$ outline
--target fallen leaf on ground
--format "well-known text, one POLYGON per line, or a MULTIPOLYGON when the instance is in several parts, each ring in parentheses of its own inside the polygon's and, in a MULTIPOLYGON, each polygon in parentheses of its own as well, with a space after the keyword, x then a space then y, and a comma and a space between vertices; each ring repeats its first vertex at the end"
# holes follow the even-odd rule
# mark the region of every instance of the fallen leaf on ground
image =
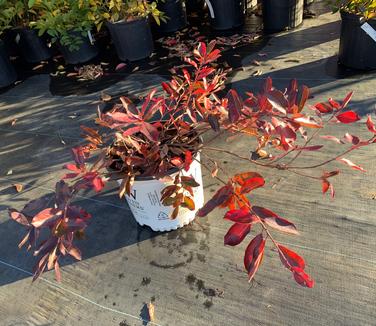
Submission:
POLYGON ((150 302, 147 306, 149 315, 149 320, 153 322, 154 320, 155 322, 155 308, 154 304, 150 302))
POLYGON ((262 74, 262 71, 261 70, 257 70, 253 72, 252 75, 253 76, 258 76, 262 74))
POLYGON ((9 170, 6 174, 7 175, 12 175, 13 174, 13 170, 9 170))
POLYGON ((264 57, 267 56, 267 53, 258 53, 259 58, 260 57, 264 57))
POLYGON ((126 65, 125 63, 120 63, 116 66, 115 71, 117 71, 123 69, 127 66, 126 65))
POLYGON ((13 185, 18 193, 22 191, 23 189, 23 185, 21 184, 13 184, 13 185))
POLYGON ((259 61, 255 60, 254 61, 253 59, 252 64, 256 66, 260 66, 261 64, 259 61))
POLYGON ((33 71, 43 68, 44 65, 42 64, 40 64, 32 68, 33 71))
POLYGON ((137 66, 131 71, 134 72, 135 72, 139 70, 139 67, 137 66))
POLYGON ((11 126, 14 126, 16 123, 18 119, 16 118, 11 121, 11 126))
POLYGON ((111 100, 112 98, 111 96, 103 92, 102 92, 101 96, 101 100, 105 102, 107 102, 111 100))

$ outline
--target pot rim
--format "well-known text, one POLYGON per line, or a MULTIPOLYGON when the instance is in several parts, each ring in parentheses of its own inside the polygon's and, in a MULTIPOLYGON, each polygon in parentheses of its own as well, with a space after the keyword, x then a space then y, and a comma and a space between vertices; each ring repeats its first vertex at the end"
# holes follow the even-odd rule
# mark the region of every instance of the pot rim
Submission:
POLYGON ((147 23, 148 19, 147 17, 139 17, 141 18, 137 18, 131 21, 125 21, 124 19, 120 20, 119 20, 115 22, 109 21, 111 20, 106 21, 106 25, 112 25, 116 26, 123 25, 129 25, 145 21, 146 21, 147 23))
POLYGON ((357 14, 349 12, 343 9, 340 9, 341 20, 342 18, 342 21, 344 17, 348 19, 349 20, 354 20, 361 23, 369 21, 375 21, 376 23, 376 18, 371 18, 367 19, 363 16, 361 14, 357 14))

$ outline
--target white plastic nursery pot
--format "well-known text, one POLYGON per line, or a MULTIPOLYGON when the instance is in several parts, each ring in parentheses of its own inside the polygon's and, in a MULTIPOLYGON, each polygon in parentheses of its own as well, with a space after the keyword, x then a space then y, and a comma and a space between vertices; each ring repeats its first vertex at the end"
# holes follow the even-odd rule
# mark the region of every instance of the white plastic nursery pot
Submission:
MULTIPOLYGON (((191 176, 201 185, 193 188, 195 208, 194 211, 181 207, 175 220, 170 219, 173 209, 171 206, 165 206, 160 202, 161 192, 166 186, 173 184, 173 182, 166 182, 150 177, 140 178, 136 178, 132 186, 131 192, 131 196, 126 195, 125 197, 135 219, 141 225, 147 225, 155 231, 167 231, 174 230, 188 224, 194 220, 197 210, 203 206, 204 202, 204 196, 202 180, 201 164, 194 159, 188 171, 182 171, 180 175, 191 176)), ((196 157, 199 161, 200 156, 198 153, 196 157)), ((171 174, 172 177, 176 176, 176 173, 171 174)), ((117 182, 121 185, 121 179, 117 182)))

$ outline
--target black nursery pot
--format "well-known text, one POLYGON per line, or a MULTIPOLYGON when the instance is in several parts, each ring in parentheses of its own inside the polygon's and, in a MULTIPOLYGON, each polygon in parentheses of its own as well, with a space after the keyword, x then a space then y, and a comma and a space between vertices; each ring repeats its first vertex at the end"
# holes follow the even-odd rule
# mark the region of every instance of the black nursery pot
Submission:
MULTIPOLYGON (((82 36, 82 42, 80 45, 79 49, 77 50, 70 51, 69 46, 66 46, 59 44, 59 48, 67 64, 73 64, 84 63, 92 59, 98 55, 98 50, 95 44, 92 44, 87 36, 82 36)), ((75 32, 76 35, 80 35, 81 37, 81 33, 75 32)))
POLYGON ((110 22, 106 23, 109 30, 118 56, 120 60, 136 61, 149 57, 153 50, 153 40, 149 23, 147 19, 139 19, 128 22, 123 21, 115 23, 110 22))
MULTIPOLYGON (((357 15, 345 12, 341 12, 342 23, 341 28, 339 54, 339 62, 344 65, 355 69, 368 70, 376 69, 376 42, 361 29, 362 22, 362 18, 357 15)), ((375 30, 376 28, 376 19, 371 19, 367 21, 375 30)))
POLYGON ((48 60, 51 56, 51 52, 49 48, 48 48, 44 39, 38 36, 36 31, 24 28, 18 30, 19 38, 18 46, 19 46, 22 55, 27 62, 32 63, 41 62, 39 61, 48 60))
POLYGON ((160 32, 165 33, 175 32, 183 28, 187 25, 187 20, 186 9, 184 0, 166 0, 163 2, 158 2, 158 9, 164 13, 168 17, 166 22, 162 22, 157 28, 160 32))
POLYGON ((208 6, 211 19, 210 18, 212 28, 216 30, 227 30, 239 27, 244 24, 245 4, 244 0, 205 0, 208 6))
POLYGON ((298 26, 302 23, 303 19, 303 14, 304 0, 263 0, 262 2, 263 16, 264 30, 271 32, 276 32, 294 28, 298 26))
POLYGON ((202 12, 204 5, 204 0, 185 0, 186 8, 187 13, 197 12, 200 13, 202 12))
POLYGON ((17 76, 17 75, 9 59, 9 57, 4 45, 4 44, 0 39, 0 88, 5 87, 10 85, 16 80, 17 76))

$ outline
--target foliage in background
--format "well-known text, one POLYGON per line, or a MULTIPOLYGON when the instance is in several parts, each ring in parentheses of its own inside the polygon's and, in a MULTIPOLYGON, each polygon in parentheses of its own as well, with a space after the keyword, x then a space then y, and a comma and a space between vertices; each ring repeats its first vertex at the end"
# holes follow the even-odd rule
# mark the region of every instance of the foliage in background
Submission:
POLYGON ((30 24, 32 27, 37 29, 40 36, 46 33, 51 37, 52 42, 59 42, 61 45, 69 47, 70 51, 78 50, 83 41, 83 38, 88 37, 88 33, 93 27, 93 23, 89 18, 89 14, 91 9, 90 4, 91 0, 40 0, 33 6, 38 12, 38 19, 30 24))
POLYGON ((91 7, 91 11, 89 15, 90 19, 95 22, 98 30, 100 30, 104 22, 109 21, 113 23, 121 21, 130 21, 142 18, 147 18, 151 15, 157 23, 160 24, 160 20, 165 21, 165 15, 157 9, 157 1, 135 0, 90 0, 91 7))
POLYGON ((376 17, 376 1, 374 0, 331 0, 331 2, 334 6, 334 11, 343 10, 347 12, 355 14, 364 16, 365 18, 370 19, 376 17))
MULTIPOLYGON (((178 172, 173 180, 169 175, 171 168, 188 171, 198 151, 206 158, 200 162, 221 185, 215 194, 197 213, 198 217, 206 216, 217 208, 226 208, 224 219, 232 223, 224 238, 224 245, 237 246, 251 233, 255 233, 245 249, 244 265, 249 281, 253 279, 262 261, 266 245, 273 246, 282 263, 291 273, 297 283, 306 287, 312 287, 315 281, 305 272, 306 265, 302 257, 276 240, 274 231, 294 235, 298 234, 296 226, 285 218, 267 208, 255 204, 251 193, 265 184, 264 178, 255 169, 273 169, 281 173, 298 175, 319 184, 323 194, 329 193, 334 198, 333 178, 340 173, 339 169, 325 170, 326 166, 332 163, 344 164, 356 170, 365 171, 345 157, 350 152, 376 142, 376 128, 370 116, 365 124, 371 134, 369 139, 362 140, 358 136, 347 133, 340 139, 331 135, 318 136, 327 124, 350 124, 361 120, 357 113, 346 109, 353 93, 350 93, 340 102, 330 99, 312 106, 305 113, 306 103, 310 93, 306 86, 299 87, 294 79, 284 91, 277 90, 269 77, 259 93, 247 92, 245 100, 234 90, 229 90, 226 96, 220 96, 226 77, 226 71, 213 67, 213 63, 221 54, 215 47, 215 41, 207 45, 202 42, 194 52, 194 57, 185 59, 192 69, 182 69, 182 74, 174 76, 171 81, 162 83, 164 95, 152 90, 138 108, 125 96, 108 113, 98 112, 98 129, 82 127, 87 144, 72 149, 74 162, 64 166, 68 171, 56 185, 56 191, 53 197, 47 196, 31 201, 21 211, 9 209, 10 217, 28 230, 19 247, 26 245, 39 258, 34 270, 34 280, 46 270, 55 269, 57 280, 61 279, 59 263, 62 256, 69 255, 80 260, 82 255, 75 242, 82 238, 91 218, 89 213, 72 202, 79 191, 89 189, 100 192, 108 179, 122 180, 119 190, 119 198, 131 193, 132 184, 137 176, 155 176, 170 182, 162 191, 161 200, 164 205, 174 207, 171 218, 175 218, 181 209, 195 210, 192 187, 199 186, 192 176, 184 177, 178 172), (212 147, 211 143, 221 135, 236 136, 242 135, 257 139, 256 146, 251 153, 239 154, 225 148, 212 147), (247 162, 252 169, 231 176, 211 158, 210 152, 215 152, 247 162), (313 153, 324 150, 323 141, 332 141, 340 147, 339 154, 315 163, 312 157, 298 164, 304 153, 313 153)), ((291 203, 281 203, 281 209, 291 203)))

